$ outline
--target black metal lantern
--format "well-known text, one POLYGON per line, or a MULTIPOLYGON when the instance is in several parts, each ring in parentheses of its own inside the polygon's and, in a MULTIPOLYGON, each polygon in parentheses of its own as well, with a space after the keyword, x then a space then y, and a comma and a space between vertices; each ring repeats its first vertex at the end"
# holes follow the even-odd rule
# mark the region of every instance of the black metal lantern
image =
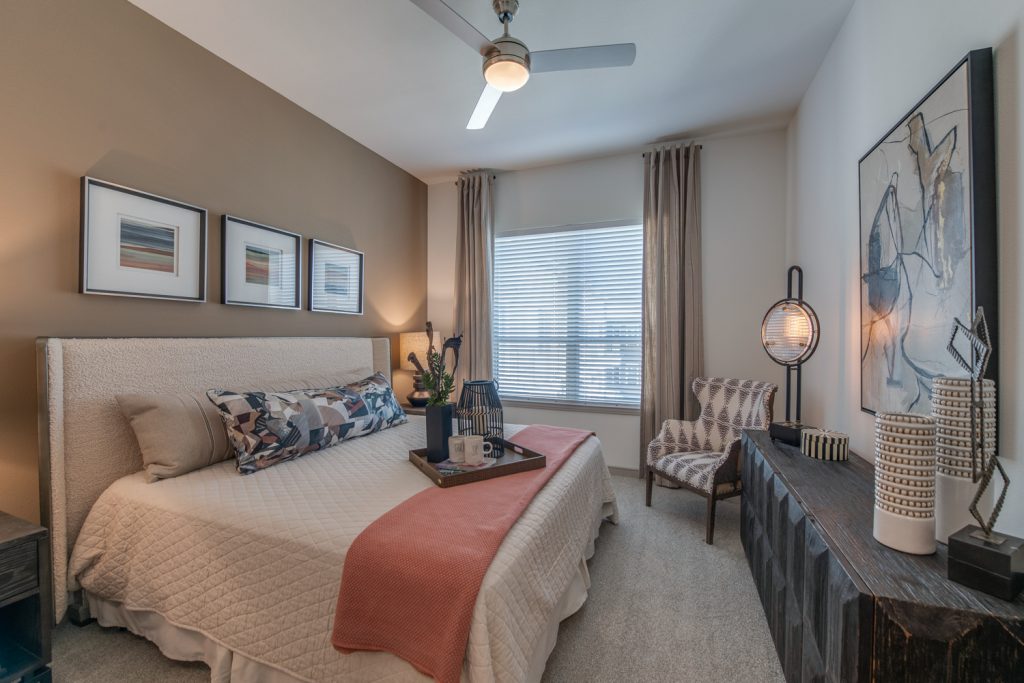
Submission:
POLYGON ((807 302, 803 300, 803 274, 800 266, 791 266, 787 274, 787 298, 779 301, 770 308, 763 319, 761 332, 762 344, 772 360, 786 368, 786 395, 785 422, 773 422, 770 428, 771 436, 791 445, 800 446, 800 435, 804 426, 801 422, 801 394, 802 364, 807 361, 817 348, 820 330, 817 315, 807 302), (795 420, 791 420, 792 380, 794 373, 796 382, 795 401, 795 420), (794 273, 797 277, 797 292, 794 298, 793 285, 794 273))
POLYGON ((460 435, 479 435, 498 442, 493 444, 495 457, 501 457, 500 441, 503 437, 503 412, 496 382, 492 380, 470 380, 464 382, 462 391, 456 411, 458 423, 458 431, 460 435))

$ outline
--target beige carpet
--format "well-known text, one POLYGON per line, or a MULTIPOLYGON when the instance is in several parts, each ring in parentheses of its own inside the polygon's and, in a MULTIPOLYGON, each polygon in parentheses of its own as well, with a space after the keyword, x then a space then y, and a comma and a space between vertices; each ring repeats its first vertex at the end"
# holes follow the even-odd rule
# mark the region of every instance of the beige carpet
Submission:
MULTIPOLYGON (((715 546, 703 543, 704 500, 687 492, 656 488, 653 508, 644 508, 642 482, 633 478, 613 477, 621 512, 619 526, 604 525, 590 566, 592 583, 589 600, 579 612, 563 622, 544 677, 544 682, 624 682, 783 681, 782 674, 740 545, 738 499, 719 504, 715 546)), ((54 640, 54 679, 62 683, 106 683, 111 681, 184 682, 209 680, 209 670, 202 664, 174 662, 163 657, 154 645, 125 631, 100 628, 94 624, 81 629, 66 624, 57 629, 54 640)))

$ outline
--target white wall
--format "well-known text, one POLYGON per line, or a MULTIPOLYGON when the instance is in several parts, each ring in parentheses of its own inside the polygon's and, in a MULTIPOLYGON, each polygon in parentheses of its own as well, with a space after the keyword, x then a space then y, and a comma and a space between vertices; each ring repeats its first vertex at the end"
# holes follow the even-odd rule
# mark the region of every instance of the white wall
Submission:
POLYGON ((805 368, 806 421, 850 433, 853 448, 870 458, 873 426, 872 417, 859 411, 859 280, 858 159, 970 49, 991 46, 995 51, 998 156, 1000 325, 999 352, 1000 454, 1013 484, 998 526, 1007 532, 1024 536, 1024 410, 1020 388, 1024 380, 1021 303, 1024 287, 1019 265, 1024 254, 1020 231, 1024 224, 1021 127, 1024 114, 1024 60, 1021 43, 1024 26, 1024 4, 1017 0, 958 1, 954 0, 857 0, 807 93, 788 131, 790 163, 790 228, 787 240, 789 257, 806 268, 808 296, 822 320, 821 346, 805 368))
MULTIPOLYGON (((784 376, 759 346, 759 325, 766 308, 784 294, 786 146, 783 130, 704 141, 702 156, 702 206, 706 373, 778 381, 784 376)), ((630 154, 500 174, 496 182, 495 219, 498 230, 642 218, 642 158, 640 151, 630 154)), ((428 316, 446 334, 452 322, 457 201, 453 182, 430 185, 428 192, 428 316)), ((505 416, 509 422, 538 423, 593 429, 603 441, 606 460, 610 466, 636 469, 639 455, 639 417, 631 415, 508 407, 505 416)))
POLYGON ((497 232, 526 228, 590 223, 623 219, 642 221, 643 211, 643 175, 642 156, 639 152, 533 169, 499 174, 495 188, 495 224, 497 232))
POLYGON ((784 406, 784 371, 765 353, 760 340, 760 326, 767 309, 786 294, 785 230, 786 210, 786 141, 784 131, 710 139, 702 144, 702 263, 705 341, 705 371, 708 375, 772 381, 781 387, 776 403, 776 413, 781 416, 784 406))

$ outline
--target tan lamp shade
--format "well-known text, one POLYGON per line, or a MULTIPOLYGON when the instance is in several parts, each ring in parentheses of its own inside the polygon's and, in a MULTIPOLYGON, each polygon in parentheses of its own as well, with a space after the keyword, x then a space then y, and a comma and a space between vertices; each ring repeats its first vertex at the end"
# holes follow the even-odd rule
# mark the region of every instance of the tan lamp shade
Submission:
MULTIPOLYGON (((416 368, 408 359, 409 353, 415 353, 418 360, 425 368, 427 363, 427 354, 429 343, 427 334, 423 331, 417 332, 400 333, 400 369, 415 372, 416 368)), ((434 342, 435 350, 440 352, 441 338, 440 333, 434 332, 434 342)))

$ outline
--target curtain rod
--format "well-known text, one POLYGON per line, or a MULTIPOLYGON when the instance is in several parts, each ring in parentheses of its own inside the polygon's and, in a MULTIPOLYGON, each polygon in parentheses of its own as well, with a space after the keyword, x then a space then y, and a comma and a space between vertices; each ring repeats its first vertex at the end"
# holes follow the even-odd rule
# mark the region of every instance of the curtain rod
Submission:
POLYGON ((482 169, 470 169, 459 173, 459 177, 455 179, 456 184, 463 176, 478 174, 486 174, 490 175, 491 179, 496 179, 497 177, 496 173, 492 170, 482 169))
POLYGON ((641 154, 642 156, 652 151, 675 147, 680 147, 694 145, 699 149, 703 149, 703 145, 693 140, 684 140, 670 141, 659 143, 651 143, 641 154))
MULTIPOLYGON (((687 146, 693 144, 699 149, 703 149, 703 145, 692 140, 687 140, 672 141, 649 145, 641 154, 641 157, 652 151, 677 146, 687 146)), ((482 168, 460 172, 460 178, 464 175, 470 175, 475 173, 482 172, 482 168)), ((492 180, 497 180, 497 175, 492 170, 489 174, 492 180)), ((452 184, 457 184, 459 179, 458 177, 452 184)))

